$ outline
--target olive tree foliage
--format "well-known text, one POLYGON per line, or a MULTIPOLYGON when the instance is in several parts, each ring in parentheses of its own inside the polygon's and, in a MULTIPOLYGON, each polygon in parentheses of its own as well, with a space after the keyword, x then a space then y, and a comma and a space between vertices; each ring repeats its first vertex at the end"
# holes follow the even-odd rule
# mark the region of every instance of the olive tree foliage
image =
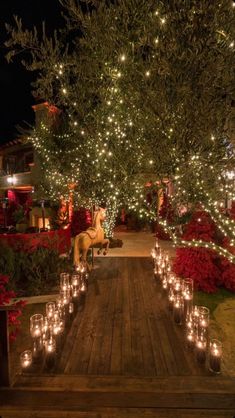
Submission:
MULTIPOLYGON (((23 29, 20 18, 15 18, 15 27, 6 26, 10 36, 7 44, 9 48, 8 59, 12 59, 15 55, 22 54, 23 64, 29 70, 38 72, 34 88, 34 93, 63 109, 75 134, 80 153, 81 175, 87 176, 87 171, 81 167, 86 158, 90 144, 100 155, 101 149, 96 147, 97 133, 101 132, 101 144, 105 143, 108 150, 118 156, 117 160, 133 170, 119 179, 134 196, 133 189, 138 194, 140 207, 143 194, 140 185, 145 172, 162 180, 166 177, 172 181, 176 189, 174 204, 192 204, 199 201, 212 213, 218 223, 223 226, 225 221, 217 216, 213 208, 224 192, 225 172, 233 167, 234 159, 229 133, 226 129, 232 110, 231 103, 235 95, 235 53, 235 11, 230 0, 212 1, 208 0, 196 1, 174 0, 170 1, 114 0, 110 1, 100 0, 60 0, 65 20, 65 27, 51 38, 47 36, 45 26, 40 31, 23 29), (125 132, 128 136, 127 147, 118 147, 114 124, 110 123, 110 119, 125 118, 125 132), (141 154, 141 164, 135 165, 137 153, 141 154), (110 130, 113 141, 107 140, 107 134, 110 130), (116 92, 121 106, 117 106, 116 92), (128 151, 133 147, 133 153, 128 151)), ((99 172, 104 174, 112 161, 115 174, 120 173, 114 159, 104 164, 95 151, 94 159, 99 161, 99 172)))

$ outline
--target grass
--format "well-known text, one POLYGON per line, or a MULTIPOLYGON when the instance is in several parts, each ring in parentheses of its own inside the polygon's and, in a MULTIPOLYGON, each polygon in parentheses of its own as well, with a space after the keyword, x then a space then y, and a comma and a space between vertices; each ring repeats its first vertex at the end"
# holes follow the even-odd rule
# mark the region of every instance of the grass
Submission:
POLYGON ((200 291, 195 292, 194 297, 194 302, 196 305, 200 305, 205 306, 209 308, 212 316, 217 306, 225 301, 230 298, 235 298, 235 294, 225 289, 220 288, 216 293, 211 294, 200 291))

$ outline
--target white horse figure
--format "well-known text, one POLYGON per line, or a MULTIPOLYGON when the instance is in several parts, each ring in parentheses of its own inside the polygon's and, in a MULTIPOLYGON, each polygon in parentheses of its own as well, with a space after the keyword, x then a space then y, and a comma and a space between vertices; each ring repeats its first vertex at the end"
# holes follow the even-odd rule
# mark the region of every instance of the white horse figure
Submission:
POLYGON ((89 267, 87 261, 87 253, 90 247, 92 247, 96 244, 100 243, 100 247, 98 251, 98 255, 102 250, 104 246, 105 248, 103 254, 106 255, 109 247, 109 239, 104 239, 104 231, 101 225, 105 218, 106 214, 106 210, 100 207, 94 214, 94 219, 91 227, 89 227, 86 231, 82 232, 75 237, 74 246, 74 264, 77 268, 81 263, 84 265, 89 267))

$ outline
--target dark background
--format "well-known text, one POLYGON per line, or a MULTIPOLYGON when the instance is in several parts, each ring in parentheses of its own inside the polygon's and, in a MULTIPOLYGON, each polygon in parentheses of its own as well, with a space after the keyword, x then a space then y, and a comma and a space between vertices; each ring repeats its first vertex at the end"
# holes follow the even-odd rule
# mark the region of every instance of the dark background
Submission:
POLYGON ((5 58, 6 50, 4 43, 7 38, 5 23, 13 24, 13 15, 17 15, 22 18, 24 27, 31 28, 35 25, 40 27, 42 21, 46 21, 47 33, 52 33, 56 27, 62 27, 63 21, 61 14, 61 8, 59 4, 59 0, 0 0, 0 85, 1 97, 0 104, 0 145, 8 141, 17 137, 18 133, 16 125, 24 126, 24 121, 34 124, 34 113, 30 107, 36 102, 31 94, 31 83, 33 80, 33 74, 27 71, 21 66, 19 62, 15 62, 8 64, 5 58))

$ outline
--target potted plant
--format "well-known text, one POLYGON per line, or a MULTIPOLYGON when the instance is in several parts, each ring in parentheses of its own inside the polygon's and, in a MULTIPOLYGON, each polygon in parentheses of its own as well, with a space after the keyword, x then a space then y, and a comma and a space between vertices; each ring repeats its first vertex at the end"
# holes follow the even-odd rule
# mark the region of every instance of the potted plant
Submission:
POLYGON ((13 214, 13 218, 16 224, 16 228, 17 232, 19 232, 23 233, 26 231, 28 224, 27 225, 27 220, 25 212, 23 207, 21 206, 19 206, 15 211, 13 214))

